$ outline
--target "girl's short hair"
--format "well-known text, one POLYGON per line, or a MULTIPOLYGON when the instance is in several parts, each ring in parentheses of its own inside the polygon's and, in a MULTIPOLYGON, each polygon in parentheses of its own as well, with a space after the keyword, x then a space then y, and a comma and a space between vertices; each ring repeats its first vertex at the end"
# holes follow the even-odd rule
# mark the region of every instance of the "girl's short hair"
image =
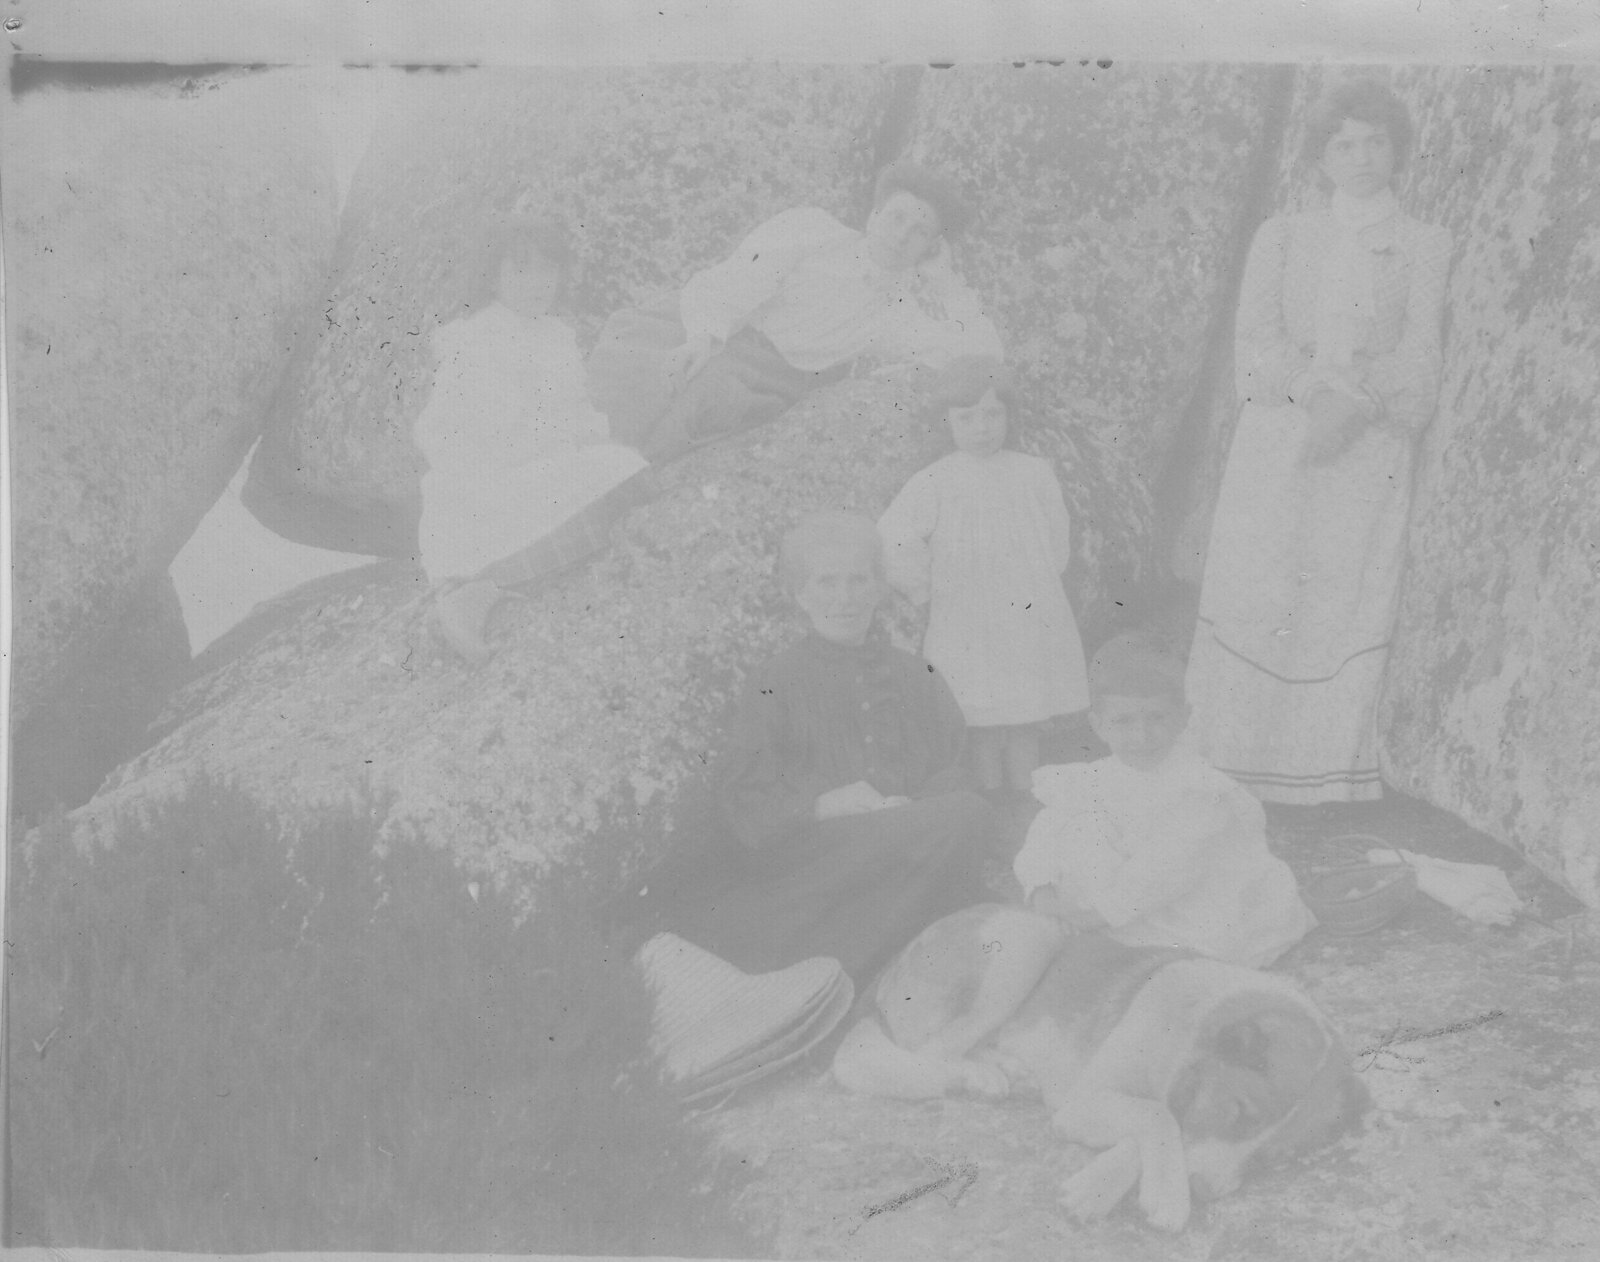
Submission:
POLYGON ((1413 137, 1413 124, 1407 107, 1391 89, 1373 79, 1356 79, 1338 85, 1328 91, 1312 110, 1306 134, 1302 156, 1307 165, 1313 167, 1321 160, 1329 142, 1348 119, 1386 129, 1393 147, 1395 175, 1403 170, 1409 155, 1413 137))
POLYGON ((907 160, 898 160, 884 167, 877 176, 872 209, 877 210, 896 192, 906 192, 928 203, 938 214, 941 230, 947 236, 961 232, 972 223, 976 212, 957 183, 949 177, 907 160))
POLYGON ((1014 372, 1000 360, 987 356, 965 356, 955 360, 938 372, 930 384, 925 398, 924 413, 929 419, 940 419, 953 407, 969 407, 978 403, 989 389, 993 389, 998 399, 1005 404, 1013 424, 1017 422, 1020 399, 1014 372))
POLYGON ((869 550, 875 572, 880 578, 884 576, 883 545, 876 524, 865 514, 852 511, 830 510, 813 513, 804 518, 784 535, 779 552, 779 581, 785 592, 791 596, 796 595, 809 576, 810 557, 817 547, 844 544, 858 544, 869 550))
POLYGON ((1184 680, 1185 664, 1156 634, 1131 630, 1111 637, 1091 657, 1088 670, 1088 682, 1091 705, 1097 705, 1107 696, 1171 699, 1181 705, 1185 700, 1184 680))

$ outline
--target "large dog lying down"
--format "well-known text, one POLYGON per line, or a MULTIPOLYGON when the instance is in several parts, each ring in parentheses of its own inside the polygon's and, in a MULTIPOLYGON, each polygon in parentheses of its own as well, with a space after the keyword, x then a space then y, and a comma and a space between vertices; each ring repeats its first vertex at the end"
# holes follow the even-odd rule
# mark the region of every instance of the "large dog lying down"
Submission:
POLYGON ((1019 908, 985 904, 952 914, 930 926, 893 960, 876 987, 877 1017, 865 1017, 848 1033, 833 1061, 833 1073, 845 1087, 864 1094, 917 1099, 961 1089, 998 1097, 1014 1087, 1036 1087, 1063 1138, 1101 1151, 1062 1184, 1064 1206, 1080 1220, 1106 1214, 1138 1183, 1140 1205, 1152 1225, 1178 1231, 1188 1219, 1192 1195, 1210 1199, 1233 1191, 1252 1158, 1283 1155, 1329 1141, 1369 1103, 1331 1024, 1303 993, 1283 978, 1171 950, 1126 947, 1094 934, 1068 935, 1036 986, 975 1048, 960 1032, 986 979, 1008 947, 1038 941, 1040 920, 1019 908), (928 1048, 970 1047, 966 1055, 930 1054, 928 1048))

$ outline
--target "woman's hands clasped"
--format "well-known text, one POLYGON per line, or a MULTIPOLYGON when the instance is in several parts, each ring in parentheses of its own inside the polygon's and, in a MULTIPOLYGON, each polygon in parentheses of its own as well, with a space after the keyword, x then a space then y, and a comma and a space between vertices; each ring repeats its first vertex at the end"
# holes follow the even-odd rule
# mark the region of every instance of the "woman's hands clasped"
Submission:
POLYGON ((862 780, 820 794, 816 799, 814 814, 816 819, 823 820, 867 813, 908 804, 911 799, 900 795, 882 795, 866 781, 862 780))
POLYGON ((1308 465, 1318 465, 1330 462, 1348 448, 1373 419, 1370 413, 1355 397, 1340 390, 1325 387, 1314 392, 1303 407, 1309 419, 1302 462, 1308 465))

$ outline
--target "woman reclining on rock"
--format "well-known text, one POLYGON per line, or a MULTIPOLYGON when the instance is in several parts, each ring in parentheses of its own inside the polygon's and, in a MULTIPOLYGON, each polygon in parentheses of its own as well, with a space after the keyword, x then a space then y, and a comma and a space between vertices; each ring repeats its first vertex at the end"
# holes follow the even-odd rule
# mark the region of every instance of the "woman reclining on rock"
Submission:
POLYGON ((726 260, 693 276, 683 289, 651 306, 615 314, 602 332, 588 363, 591 398, 609 418, 613 437, 635 446, 653 463, 673 458, 697 444, 772 419, 817 386, 838 378, 853 362, 940 367, 965 354, 1001 356, 1000 338, 977 297, 952 271, 946 236, 968 225, 974 215, 951 180, 913 164, 899 161, 883 169, 876 183, 874 207, 862 232, 850 228, 816 206, 787 210, 753 230, 726 260))

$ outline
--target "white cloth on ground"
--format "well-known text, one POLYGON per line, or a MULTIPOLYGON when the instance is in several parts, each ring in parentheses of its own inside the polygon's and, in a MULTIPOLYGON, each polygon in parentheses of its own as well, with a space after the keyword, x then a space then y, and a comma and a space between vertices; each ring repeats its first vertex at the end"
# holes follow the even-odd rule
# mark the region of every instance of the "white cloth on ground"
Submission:
POLYGON ((1509 925, 1522 908, 1522 901, 1511 887, 1505 873, 1495 866, 1446 860, 1401 849, 1374 849, 1367 852, 1367 862, 1378 864, 1408 863, 1417 873, 1417 886, 1422 892, 1471 919, 1488 925, 1509 925))

